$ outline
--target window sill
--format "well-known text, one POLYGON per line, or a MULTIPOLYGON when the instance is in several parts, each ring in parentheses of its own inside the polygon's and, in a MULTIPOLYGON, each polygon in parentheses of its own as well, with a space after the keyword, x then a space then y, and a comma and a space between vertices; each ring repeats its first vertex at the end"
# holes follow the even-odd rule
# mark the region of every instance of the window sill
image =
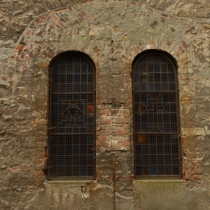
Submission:
POLYGON ((177 182, 178 183, 184 183, 185 181, 186 180, 179 178, 181 179, 177 178, 172 178, 174 179, 170 178, 166 179, 167 178, 163 179, 158 178, 160 179, 151 178, 145 179, 146 178, 142 179, 136 179, 133 181, 137 183, 142 182, 147 183, 151 182, 162 183, 160 182, 165 183, 171 182, 170 183, 172 182, 175 183, 177 182))
POLYGON ((95 180, 91 180, 87 179, 89 180, 45 180, 45 183, 48 184, 81 184, 95 182, 95 180))
POLYGON ((68 185, 79 186, 94 182, 97 180, 45 180, 45 184, 61 184, 68 185))

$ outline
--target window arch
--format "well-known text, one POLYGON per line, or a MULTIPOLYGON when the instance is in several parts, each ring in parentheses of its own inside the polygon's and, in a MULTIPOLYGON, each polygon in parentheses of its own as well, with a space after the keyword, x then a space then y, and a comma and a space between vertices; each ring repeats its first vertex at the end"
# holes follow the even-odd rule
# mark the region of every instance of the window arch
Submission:
POLYGON ((48 179, 93 179, 95 174, 95 137, 96 133, 95 128, 95 68, 91 59, 83 53, 79 52, 66 52, 57 56, 51 63, 50 67, 49 92, 48 139, 48 179))
POLYGON ((136 58, 134 61, 132 74, 133 78, 133 102, 134 126, 133 128, 134 132, 135 174, 136 178, 147 176, 181 176, 180 157, 180 138, 179 111, 178 92, 178 88, 176 64, 171 57, 167 53, 163 53, 160 51, 147 51, 136 58))

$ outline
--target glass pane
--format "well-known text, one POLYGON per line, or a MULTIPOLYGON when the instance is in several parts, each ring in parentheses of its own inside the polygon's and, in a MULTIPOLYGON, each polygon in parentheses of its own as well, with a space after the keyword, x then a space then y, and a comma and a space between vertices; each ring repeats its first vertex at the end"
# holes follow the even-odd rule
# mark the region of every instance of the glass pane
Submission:
POLYGON ((134 142, 135 148, 135 174, 138 176, 162 176, 166 175, 170 176, 179 175, 180 171, 179 147, 180 141, 178 130, 178 117, 177 108, 178 104, 177 93, 177 86, 175 78, 175 68, 172 62, 164 55, 157 53, 150 53, 144 55, 138 59, 134 66, 133 75, 133 102, 134 134, 135 138, 134 142))
POLYGON ((81 53, 73 52, 61 55, 57 60, 55 65, 53 66, 51 78, 50 99, 50 108, 49 127, 53 129, 49 129, 49 170, 48 176, 63 179, 72 179, 76 176, 87 176, 88 179, 92 179, 94 174, 95 168, 94 159, 95 161, 95 94, 94 90, 95 84, 95 78, 93 66, 89 59, 81 53))

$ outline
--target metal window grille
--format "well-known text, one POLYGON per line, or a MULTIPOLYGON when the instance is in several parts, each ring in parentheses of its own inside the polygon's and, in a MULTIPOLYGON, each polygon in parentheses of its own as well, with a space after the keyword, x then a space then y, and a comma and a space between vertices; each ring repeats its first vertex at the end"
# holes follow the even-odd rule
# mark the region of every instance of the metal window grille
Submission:
POLYGON ((142 56, 136 61, 133 67, 133 96, 134 132, 135 162, 135 177, 154 176, 180 176, 181 172, 180 162, 180 141, 179 128, 178 93, 176 69, 171 60, 164 55, 157 53, 150 53, 142 56))
POLYGON ((49 130, 48 135, 49 139, 48 160, 48 179, 93 179, 95 174, 95 79, 94 66, 88 57, 78 52, 68 52, 60 55, 52 67, 50 74, 49 105, 49 130))

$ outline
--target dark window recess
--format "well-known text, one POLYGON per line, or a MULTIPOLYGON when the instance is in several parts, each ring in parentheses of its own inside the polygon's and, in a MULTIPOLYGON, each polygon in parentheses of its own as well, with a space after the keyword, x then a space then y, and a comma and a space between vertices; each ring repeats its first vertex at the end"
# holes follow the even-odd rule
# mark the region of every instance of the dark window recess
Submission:
POLYGON ((136 177, 151 176, 181 176, 180 157, 180 141, 179 128, 178 93, 176 69, 171 60, 164 55, 156 53, 150 53, 142 56, 136 61, 133 67, 133 96, 134 130, 135 160, 135 173, 136 177))
POLYGON ((93 179, 95 174, 95 77, 93 64, 83 53, 74 52, 72 53, 67 53, 60 55, 52 67, 50 73, 49 106, 49 130, 48 134, 49 138, 48 157, 48 179, 93 179))

